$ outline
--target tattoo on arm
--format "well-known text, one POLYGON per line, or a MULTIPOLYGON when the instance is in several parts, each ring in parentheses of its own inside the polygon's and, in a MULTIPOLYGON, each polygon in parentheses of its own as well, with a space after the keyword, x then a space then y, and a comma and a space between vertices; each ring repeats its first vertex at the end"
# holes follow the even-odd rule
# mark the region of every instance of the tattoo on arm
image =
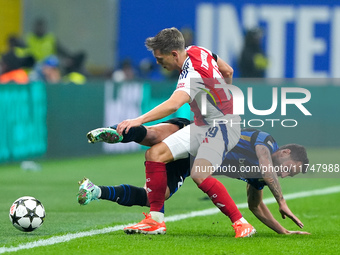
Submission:
POLYGON ((265 177, 265 180, 272 193, 277 201, 279 201, 283 200, 283 196, 280 184, 279 183, 277 175, 275 173, 271 173, 271 176, 268 178, 265 177))
POLYGON ((267 171, 262 172, 262 175, 265 181, 272 193, 275 198, 278 202, 284 199, 283 196, 280 184, 278 178, 278 177, 275 171, 270 171, 269 169, 274 169, 269 167, 269 166, 273 166, 273 165, 270 152, 268 148, 263 145, 257 145, 255 149, 256 149, 256 153, 259 160, 260 167, 261 166, 267 166, 267 171))

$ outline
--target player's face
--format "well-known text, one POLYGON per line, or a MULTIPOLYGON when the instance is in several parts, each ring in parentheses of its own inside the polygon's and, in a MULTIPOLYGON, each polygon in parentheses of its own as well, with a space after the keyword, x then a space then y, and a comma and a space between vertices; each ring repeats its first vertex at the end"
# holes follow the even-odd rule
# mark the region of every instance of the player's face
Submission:
POLYGON ((281 171, 277 172, 277 175, 282 177, 283 178, 290 176, 291 177, 295 176, 295 175, 300 173, 302 168, 302 162, 292 160, 290 154, 290 150, 288 149, 283 149, 285 150, 280 150, 273 154, 272 156, 273 164, 276 166, 280 166, 280 170, 281 171))
POLYGON ((302 162, 298 161, 296 161, 289 159, 291 160, 285 160, 285 161, 281 163, 281 172, 278 173, 278 176, 281 176, 281 178, 290 177, 292 177, 300 173, 302 168, 302 162))
POLYGON ((168 54, 161 54, 159 50, 155 50, 153 53, 156 59, 157 63, 157 64, 161 65, 161 66, 169 71, 173 71, 173 70, 177 69, 177 67, 176 54, 172 53, 168 54))

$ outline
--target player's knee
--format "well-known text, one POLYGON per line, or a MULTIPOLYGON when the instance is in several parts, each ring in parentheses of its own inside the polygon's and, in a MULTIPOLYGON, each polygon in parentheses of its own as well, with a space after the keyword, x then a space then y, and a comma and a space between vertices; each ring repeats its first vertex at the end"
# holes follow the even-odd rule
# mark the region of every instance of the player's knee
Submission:
POLYGON ((172 154, 166 145, 162 143, 160 143, 152 147, 146 151, 145 156, 146 161, 150 161, 167 163, 173 160, 172 154))
POLYGON ((156 150, 152 147, 146 151, 145 156, 146 161, 158 161, 159 157, 160 157, 159 152, 160 151, 156 150))
POLYGON ((193 180, 198 186, 207 178, 212 174, 208 171, 201 171, 201 168, 197 165, 195 163, 191 170, 190 176, 193 180))
POLYGON ((192 179, 196 184, 198 186, 207 178, 204 178, 200 177, 195 174, 191 174, 191 177, 192 179))

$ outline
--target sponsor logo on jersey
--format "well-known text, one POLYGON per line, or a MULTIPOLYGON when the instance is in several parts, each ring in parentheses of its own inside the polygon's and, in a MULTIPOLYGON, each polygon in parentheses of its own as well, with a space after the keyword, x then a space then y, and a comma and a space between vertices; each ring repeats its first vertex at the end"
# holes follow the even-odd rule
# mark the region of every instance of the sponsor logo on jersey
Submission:
POLYGON ((177 85, 177 89, 185 87, 185 83, 178 83, 177 85))

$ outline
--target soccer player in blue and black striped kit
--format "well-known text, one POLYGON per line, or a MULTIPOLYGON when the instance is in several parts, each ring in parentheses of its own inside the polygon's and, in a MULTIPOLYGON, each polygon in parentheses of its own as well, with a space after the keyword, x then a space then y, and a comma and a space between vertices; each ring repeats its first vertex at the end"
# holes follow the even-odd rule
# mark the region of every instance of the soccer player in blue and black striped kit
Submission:
MULTIPOLYGON (((279 210, 283 218, 290 217, 300 228, 304 227, 302 223, 289 209, 283 197, 278 177, 282 177, 293 176, 301 172, 304 173, 308 162, 307 154, 304 147, 296 144, 289 144, 279 148, 276 142, 270 134, 256 129, 244 129, 241 133, 241 137, 237 145, 228 154, 222 165, 216 167, 214 175, 224 175, 232 178, 236 178, 247 182, 247 191, 249 208, 259 220, 279 234, 308 234, 307 232, 297 231, 290 231, 284 228, 273 216, 262 200, 262 190, 264 186, 268 186, 277 201, 279 205, 279 210)), ((119 137, 115 130, 115 126, 108 128, 102 128, 91 131, 88 134, 89 142, 102 142, 114 143, 118 141, 125 142, 129 142, 133 141, 142 144, 150 146, 164 139, 164 137, 188 124, 188 120, 180 118, 176 118, 154 126, 146 127, 142 126, 133 128, 123 137, 119 137)), ((103 199, 112 201, 125 206, 131 206, 136 205, 145 206, 149 206, 147 195, 145 188, 125 184, 116 186, 96 186, 90 180, 86 178, 79 184, 86 184, 86 188, 81 185, 78 197, 78 202, 84 205, 95 199, 103 199)), ((165 197, 167 199, 173 195, 183 183, 186 177, 190 175, 190 157, 172 162, 167 164, 168 185, 165 197)))

